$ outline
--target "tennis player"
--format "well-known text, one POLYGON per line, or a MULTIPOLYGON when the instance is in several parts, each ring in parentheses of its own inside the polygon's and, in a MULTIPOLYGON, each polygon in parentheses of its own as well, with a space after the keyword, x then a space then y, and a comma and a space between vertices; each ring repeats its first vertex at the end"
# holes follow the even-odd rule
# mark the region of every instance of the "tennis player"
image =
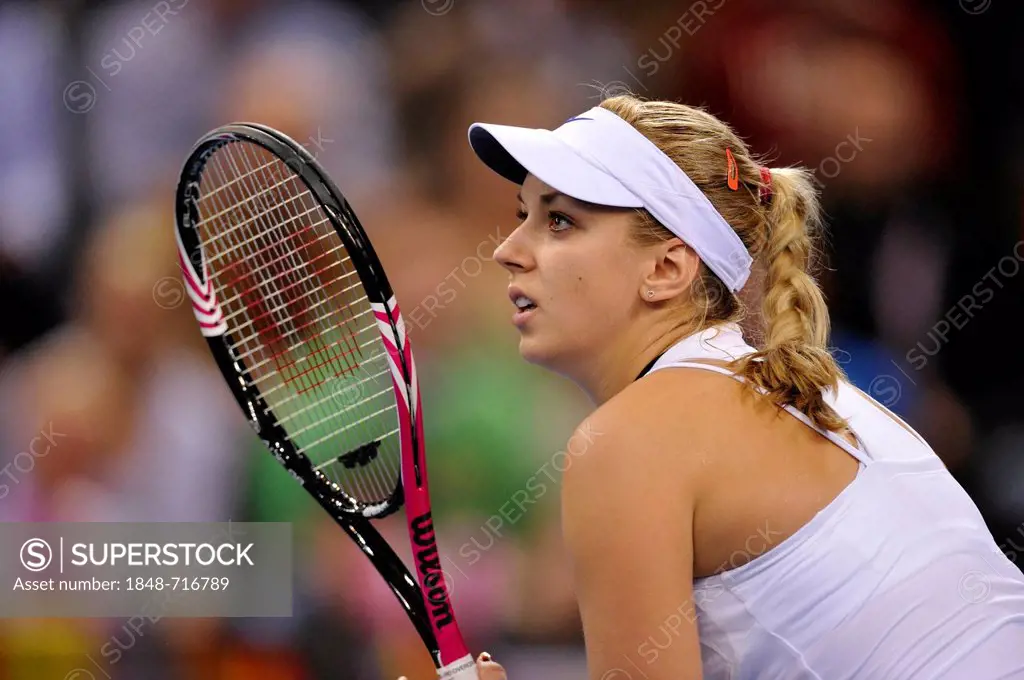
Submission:
POLYGON ((830 317, 810 268, 820 213, 810 173, 800 168, 764 168, 726 124, 700 109, 620 95, 550 131, 489 124, 471 125, 468 140, 488 167, 519 186, 517 227, 495 251, 495 258, 510 274, 508 293, 523 358, 575 381, 597 407, 566 447, 573 455, 563 481, 563 531, 570 549, 592 680, 770 679, 981 680, 1024 678, 1024 577, 999 550, 975 506, 922 437, 892 413, 847 382, 827 348, 830 317))

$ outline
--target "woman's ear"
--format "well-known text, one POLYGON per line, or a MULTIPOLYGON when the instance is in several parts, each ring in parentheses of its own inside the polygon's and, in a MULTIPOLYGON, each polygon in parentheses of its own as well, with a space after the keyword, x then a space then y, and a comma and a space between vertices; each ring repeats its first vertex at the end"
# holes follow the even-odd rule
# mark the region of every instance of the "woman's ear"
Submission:
POLYGON ((657 302, 672 299, 687 291, 699 274, 700 260, 696 253, 680 239, 673 238, 651 248, 653 257, 649 273, 643 279, 640 291, 641 298, 647 302, 657 302))

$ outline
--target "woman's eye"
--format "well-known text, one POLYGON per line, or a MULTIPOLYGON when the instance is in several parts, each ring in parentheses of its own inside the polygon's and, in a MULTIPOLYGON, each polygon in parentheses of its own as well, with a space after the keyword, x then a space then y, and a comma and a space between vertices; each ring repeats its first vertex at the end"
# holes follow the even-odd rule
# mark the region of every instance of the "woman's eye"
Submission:
POLYGON ((527 219, 528 215, 525 210, 519 208, 516 212, 516 217, 521 223, 527 219))
POLYGON ((573 221, 568 217, 563 214, 553 212, 549 214, 549 228, 553 231, 563 231, 574 225, 573 221))

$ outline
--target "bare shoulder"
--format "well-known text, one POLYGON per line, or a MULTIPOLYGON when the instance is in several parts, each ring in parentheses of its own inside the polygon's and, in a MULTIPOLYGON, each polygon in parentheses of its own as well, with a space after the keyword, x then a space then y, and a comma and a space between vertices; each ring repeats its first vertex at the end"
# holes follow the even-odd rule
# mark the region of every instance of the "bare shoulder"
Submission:
POLYGON ((741 452, 757 449, 756 437, 772 427, 771 420, 779 417, 778 407, 752 393, 731 376, 698 368, 663 369, 633 384, 595 411, 576 428, 567 446, 571 461, 563 475, 562 497, 563 529, 566 536, 586 537, 591 522, 613 511, 615 505, 637 504, 659 514, 667 512, 676 517, 691 516, 695 507, 718 488, 722 471, 744 465, 741 452))
POLYGON ((567 532, 586 524, 604 503, 600 496, 609 494, 620 502, 657 503, 660 510, 688 513, 703 484, 709 461, 716 457, 716 452, 729 445, 729 431, 742 428, 729 427, 729 423, 743 417, 743 386, 728 376, 697 369, 671 369, 657 372, 632 385, 592 413, 575 429, 566 447, 571 461, 563 476, 563 516, 567 532))
POLYGON ((734 443, 733 439, 742 428, 736 426, 760 412, 776 414, 778 409, 752 394, 732 377, 711 371, 688 368, 660 370, 631 385, 588 416, 573 432, 568 447, 571 453, 591 455, 576 455, 582 465, 613 469, 619 466, 651 465, 680 472, 697 472, 711 451, 734 443))

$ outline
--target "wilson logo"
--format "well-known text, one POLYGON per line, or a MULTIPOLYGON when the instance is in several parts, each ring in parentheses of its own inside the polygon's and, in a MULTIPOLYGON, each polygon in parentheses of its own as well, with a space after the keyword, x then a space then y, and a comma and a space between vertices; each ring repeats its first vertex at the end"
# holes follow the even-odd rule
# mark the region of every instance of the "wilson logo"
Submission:
POLYGON ((428 512, 413 519, 411 523, 413 533, 412 537, 417 568, 423 579, 424 590, 432 619, 438 630, 452 623, 454 618, 447 594, 436 545, 431 513, 428 512))

